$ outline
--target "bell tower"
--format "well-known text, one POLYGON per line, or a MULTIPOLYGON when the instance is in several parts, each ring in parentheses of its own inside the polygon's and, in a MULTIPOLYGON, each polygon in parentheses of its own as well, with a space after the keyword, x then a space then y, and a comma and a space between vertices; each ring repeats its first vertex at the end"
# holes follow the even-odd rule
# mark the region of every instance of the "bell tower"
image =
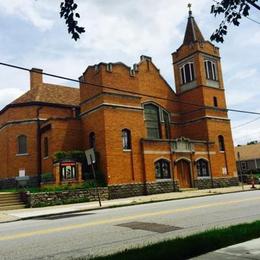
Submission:
MULTIPOLYGON (((210 42, 205 39, 202 34, 193 16, 191 9, 191 4, 189 4, 189 14, 185 33, 183 42, 181 46, 172 54, 175 78, 176 88, 176 93, 181 94, 196 88, 204 87, 208 87, 214 89, 224 89, 223 83, 220 60, 219 49, 210 42)), ((211 103, 204 103, 201 105, 215 105, 211 103)))
POLYGON ((194 140, 202 141, 208 145, 208 152, 215 155, 210 157, 212 174, 215 177, 231 177, 236 176, 236 168, 234 156, 234 149, 230 124, 226 108, 225 93, 223 82, 220 58, 219 49, 210 42, 205 39, 196 22, 191 9, 190 3, 187 23, 183 42, 179 48, 172 54, 176 89, 176 93, 180 102, 180 109, 179 126, 180 136, 194 140))

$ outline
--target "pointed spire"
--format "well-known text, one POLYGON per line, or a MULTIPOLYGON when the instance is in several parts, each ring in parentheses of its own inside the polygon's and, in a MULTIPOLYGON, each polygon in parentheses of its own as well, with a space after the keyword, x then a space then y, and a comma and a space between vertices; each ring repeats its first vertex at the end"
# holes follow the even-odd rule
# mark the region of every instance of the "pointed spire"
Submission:
POLYGON ((192 5, 190 4, 188 4, 189 12, 188 22, 186 28, 186 30, 184 38, 183 44, 187 44, 187 45, 191 43, 197 42, 201 42, 205 41, 205 40, 194 18, 192 15, 192 11, 191 9, 192 5))

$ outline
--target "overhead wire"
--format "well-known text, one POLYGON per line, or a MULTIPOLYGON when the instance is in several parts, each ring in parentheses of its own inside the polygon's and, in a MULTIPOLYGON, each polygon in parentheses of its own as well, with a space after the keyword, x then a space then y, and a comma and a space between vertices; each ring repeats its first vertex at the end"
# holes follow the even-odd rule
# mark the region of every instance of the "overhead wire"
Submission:
MULTIPOLYGON (((163 100, 175 103, 179 103, 181 104, 195 106, 203 109, 207 109, 216 110, 224 112, 232 112, 248 114, 256 115, 260 115, 260 112, 253 111, 239 110, 231 108, 221 108, 213 106, 207 106, 191 102, 183 101, 178 99, 174 99, 162 97, 154 95, 147 94, 134 91, 126 90, 109 86, 106 85, 93 83, 86 81, 75 79, 68 77, 58 75, 44 72, 40 72, 35 70, 34 72, 37 73, 47 76, 56 78, 64 80, 78 83, 86 85, 90 85, 95 87, 108 89, 110 90, 117 91, 122 93, 126 93, 135 95, 139 95, 147 97, 156 99, 163 100)), ((25 71, 30 72, 33 70, 20 66, 2 62, 0 62, 0 65, 8 67, 25 71)))

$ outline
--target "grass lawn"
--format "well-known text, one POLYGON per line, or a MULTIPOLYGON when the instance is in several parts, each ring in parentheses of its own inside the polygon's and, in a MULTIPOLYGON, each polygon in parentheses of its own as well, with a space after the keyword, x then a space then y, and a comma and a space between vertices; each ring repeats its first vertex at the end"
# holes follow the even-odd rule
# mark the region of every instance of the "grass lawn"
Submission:
MULTIPOLYGON (((252 223, 247 224, 243 224, 232 226, 225 228, 219 228, 192 235, 182 238, 177 238, 149 245, 142 248, 131 249, 118 253, 109 256, 92 258, 93 259, 123 260, 134 259, 132 260, 143 259, 141 260, 147 259, 151 260, 155 259, 159 259, 163 260, 168 259, 187 259, 196 256, 219 249, 225 247, 260 237, 260 220, 252 223)), ((86 258, 84 258, 77 258, 82 260, 86 258)))

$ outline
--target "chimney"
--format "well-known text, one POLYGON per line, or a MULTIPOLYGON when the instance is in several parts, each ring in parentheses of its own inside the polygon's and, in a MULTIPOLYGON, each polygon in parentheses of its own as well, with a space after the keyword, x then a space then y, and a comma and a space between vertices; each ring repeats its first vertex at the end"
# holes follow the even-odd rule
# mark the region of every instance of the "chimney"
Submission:
POLYGON ((43 83, 43 79, 42 75, 43 71, 42 69, 34 68, 33 67, 30 71, 30 88, 32 89, 38 85, 43 83))

